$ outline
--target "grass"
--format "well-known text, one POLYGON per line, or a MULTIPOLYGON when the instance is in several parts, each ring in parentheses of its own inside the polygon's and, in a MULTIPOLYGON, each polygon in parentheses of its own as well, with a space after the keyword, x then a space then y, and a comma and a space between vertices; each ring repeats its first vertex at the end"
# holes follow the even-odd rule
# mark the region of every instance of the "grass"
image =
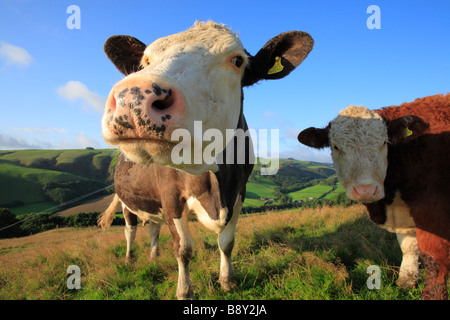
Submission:
POLYGON ((301 190, 289 193, 288 196, 292 198, 294 201, 307 200, 307 198, 315 198, 315 199, 319 198, 324 194, 331 191, 333 187, 329 186, 317 185, 314 186, 302 189, 301 190))
POLYGON ((0 205, 11 207, 12 211, 18 214, 43 211, 42 207, 47 206, 52 200, 45 191, 47 187, 52 186, 52 189, 59 184, 76 183, 87 185, 91 183, 93 187, 105 182, 109 174, 109 163, 114 153, 113 149, 86 150, 22 150, 0 151, 0 205))
POLYGON ((264 200, 256 199, 246 198, 243 205, 245 207, 249 207, 247 206, 254 207, 258 207, 264 205, 266 201, 264 200))
POLYGON ((340 193, 345 192, 345 190, 341 183, 339 182, 338 182, 335 190, 334 190, 326 195, 325 196, 324 198, 327 199, 331 199, 335 197, 340 193))
MULTIPOLYGON (((372 299, 380 300, 401 299, 419 299, 424 277, 423 269, 418 288, 404 291, 394 285, 401 260, 401 253, 394 235, 372 225, 363 206, 354 206, 349 208, 331 208, 296 210, 242 216, 238 223, 232 261, 237 285, 235 290, 223 292, 217 282, 219 274, 219 254, 215 235, 197 222, 191 222, 190 227, 195 243, 194 255, 190 267, 196 299, 234 299, 239 300, 296 299, 347 299, 351 300, 372 299), (367 277, 366 270, 369 265, 379 265, 381 273, 381 290, 369 290, 366 285, 367 277)), ((163 225, 160 239, 161 255, 156 262, 149 262, 149 238, 147 228, 139 227, 135 244, 136 260, 131 264, 126 264, 124 260, 126 246, 122 227, 113 227, 106 231, 95 228, 76 229, 72 228, 58 229, 22 238, 0 240, 0 299, 175 299, 178 270, 172 247, 172 240, 166 225, 163 225), (66 284, 68 276, 66 270, 71 265, 78 265, 81 271, 81 290, 68 290, 66 284)))
POLYGON ((252 182, 248 182, 246 186, 246 196, 250 198, 257 198, 259 199, 260 197, 273 198, 275 197, 274 189, 268 186, 261 184, 252 182))
POLYGON ((11 209, 8 209, 17 215, 29 214, 34 213, 38 213, 43 211, 48 212, 52 212, 48 209, 50 209, 56 206, 56 204, 52 202, 48 201, 42 201, 44 202, 32 203, 21 206, 15 207, 11 209))
POLYGON ((39 209, 48 205, 50 201, 43 191, 43 186, 48 183, 57 183, 75 181, 87 181, 88 179, 70 173, 60 172, 50 170, 33 168, 4 162, 0 162, 0 203, 7 203, 16 200, 22 201, 26 205, 16 208, 12 211, 22 213, 39 212, 39 209), (27 212, 23 211, 26 209, 30 211, 27 212))

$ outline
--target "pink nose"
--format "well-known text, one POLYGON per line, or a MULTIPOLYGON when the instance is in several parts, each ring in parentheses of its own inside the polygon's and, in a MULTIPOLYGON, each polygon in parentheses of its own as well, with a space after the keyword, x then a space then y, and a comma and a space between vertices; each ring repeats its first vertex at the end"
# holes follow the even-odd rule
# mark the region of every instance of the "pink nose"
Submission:
POLYGON ((378 186, 370 185, 357 185, 352 187, 352 194, 355 200, 364 202, 377 200, 380 192, 378 186))
POLYGON ((181 111, 181 107, 178 100, 182 100, 176 90, 161 86, 154 82, 150 82, 146 79, 133 77, 120 82, 112 89, 106 105, 106 114, 105 118, 107 130, 121 138, 143 138, 151 136, 159 137, 163 135, 172 117, 177 116, 181 111))

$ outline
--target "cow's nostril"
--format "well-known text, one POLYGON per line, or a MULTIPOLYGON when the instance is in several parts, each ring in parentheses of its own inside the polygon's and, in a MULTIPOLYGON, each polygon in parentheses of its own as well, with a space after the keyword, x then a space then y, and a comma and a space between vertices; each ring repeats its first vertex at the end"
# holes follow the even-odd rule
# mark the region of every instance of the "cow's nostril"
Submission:
POLYGON ((116 107, 117 102, 116 101, 115 96, 116 95, 112 94, 109 101, 109 111, 107 112, 115 112, 117 105, 116 107))
POLYGON ((378 196, 379 192, 378 186, 376 186, 374 191, 372 195, 374 196, 378 196))
POLYGON ((155 109, 160 110, 165 110, 169 108, 173 105, 174 101, 174 99, 173 95, 165 95, 167 96, 163 99, 156 100, 152 103, 152 107, 155 109))

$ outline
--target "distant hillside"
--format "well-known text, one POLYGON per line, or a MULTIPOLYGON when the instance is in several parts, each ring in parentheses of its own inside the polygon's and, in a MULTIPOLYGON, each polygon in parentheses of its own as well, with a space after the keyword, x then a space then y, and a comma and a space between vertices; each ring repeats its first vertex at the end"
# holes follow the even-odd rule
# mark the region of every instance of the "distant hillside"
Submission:
MULTIPOLYGON (((116 150, 112 149, 90 150, 34 150, 0 151, 0 207, 6 207, 16 214, 22 214, 42 211, 103 188, 113 183, 113 170, 112 163, 116 150)), ((248 208, 272 205, 282 205, 314 199, 331 199, 343 191, 338 182, 332 164, 327 164, 289 159, 279 159, 279 169, 275 175, 260 175, 262 164, 258 161, 247 185, 247 194, 244 207, 248 208)), ((104 193, 100 193, 97 208, 95 201, 86 199, 89 205, 84 207, 78 203, 73 203, 72 206, 80 206, 69 211, 80 210, 84 212, 91 211, 96 208, 100 211, 105 210, 104 193)))
POLYGON ((279 159, 279 167, 276 175, 260 175, 262 164, 256 164, 247 185, 247 198, 243 207, 256 207, 264 205, 282 205, 296 201, 299 202, 307 200, 327 198, 331 199, 338 196, 343 190, 337 179, 333 165, 321 163, 295 160, 296 159, 279 159), (315 193, 307 192, 303 197, 300 191, 308 188, 315 188, 315 193))
POLYGON ((0 151, 0 207, 8 207, 17 214, 39 211, 103 188, 112 182, 112 173, 111 162, 115 151, 110 149, 103 150, 34 150, 0 151))

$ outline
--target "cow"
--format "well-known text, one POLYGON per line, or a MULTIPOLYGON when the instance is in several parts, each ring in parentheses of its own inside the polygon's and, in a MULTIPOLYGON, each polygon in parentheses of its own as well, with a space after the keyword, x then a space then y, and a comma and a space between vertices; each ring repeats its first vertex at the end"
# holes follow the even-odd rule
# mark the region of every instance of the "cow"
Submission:
POLYGON ((329 147, 336 170, 348 198, 364 203, 368 210, 370 219, 381 227, 396 233, 403 255, 398 283, 410 285, 418 279, 418 251, 426 271, 426 279, 421 299, 448 299, 447 280, 450 264, 450 157, 449 94, 419 99, 410 104, 405 104, 397 108, 391 107, 373 111, 361 106, 350 106, 345 109, 324 128, 308 128, 298 134, 298 140, 305 145, 318 149, 329 147))
POLYGON ((193 288, 189 274, 189 262, 193 253, 193 240, 188 227, 188 215, 192 214, 205 226, 218 234, 218 244, 221 258, 219 281, 223 290, 230 290, 234 285, 231 257, 237 220, 245 197, 245 186, 253 167, 253 149, 249 135, 242 140, 237 132, 249 132, 243 112, 243 87, 250 86, 261 80, 279 79, 285 77, 303 61, 312 49, 314 43, 312 37, 305 32, 293 31, 282 33, 269 40, 254 57, 245 50, 238 36, 223 24, 199 21, 186 31, 158 39, 148 46, 131 36, 112 36, 105 42, 104 51, 111 61, 126 77, 114 86, 107 100, 102 123, 102 133, 106 142, 113 146, 119 146, 120 153, 115 168, 115 196, 110 206, 99 219, 99 224, 105 227, 110 225, 116 206, 122 204, 126 225, 127 257, 132 257, 132 245, 136 233, 137 219, 150 223, 151 247, 151 259, 158 255, 158 236, 161 223, 166 222, 172 235, 174 249, 179 269, 176 297, 180 299, 193 299, 193 288), (209 145, 197 137, 198 131, 194 126, 199 123, 205 131, 214 130, 222 134, 215 138, 218 146, 214 161, 207 161, 200 156, 208 150, 209 145), (236 135, 225 135, 226 130, 235 129, 236 135), (187 132, 193 139, 179 139, 187 132), (182 161, 177 156, 183 152, 182 161))

